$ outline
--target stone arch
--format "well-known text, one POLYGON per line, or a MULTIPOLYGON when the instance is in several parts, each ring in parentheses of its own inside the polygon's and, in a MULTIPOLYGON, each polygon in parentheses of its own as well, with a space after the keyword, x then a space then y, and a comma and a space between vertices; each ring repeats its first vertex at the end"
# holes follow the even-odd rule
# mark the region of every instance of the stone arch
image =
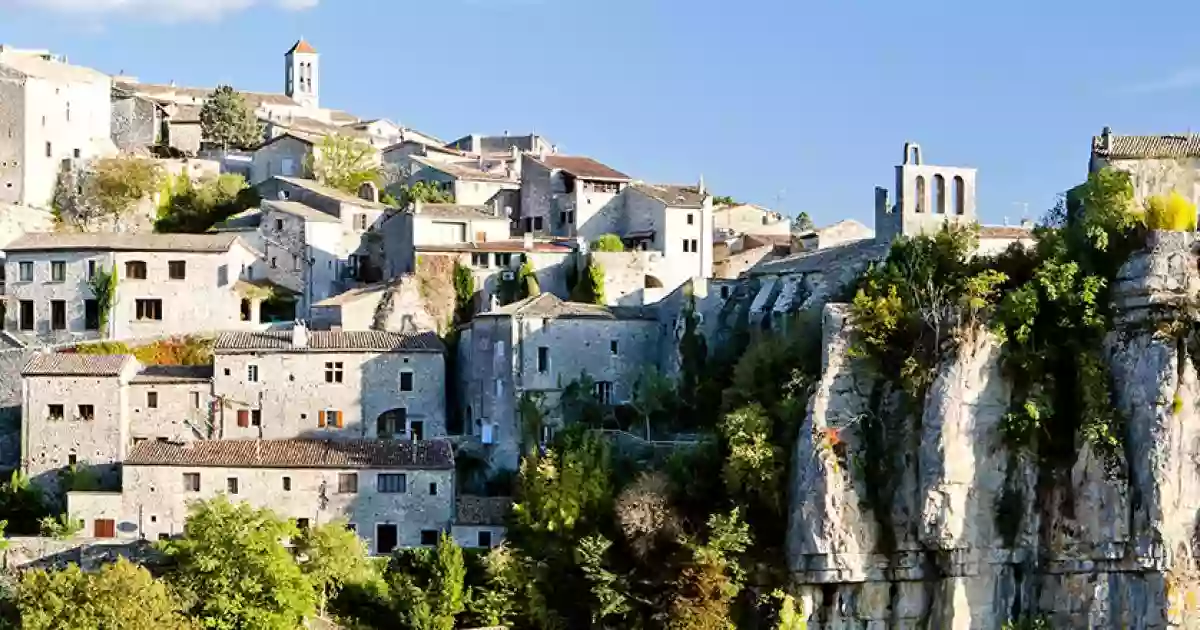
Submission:
POLYGON ((921 165, 921 149, 918 143, 906 142, 904 146, 904 165, 921 165))
POLYGON ((379 203, 379 193, 377 185, 371 181, 361 183, 358 189, 358 197, 362 199, 376 203, 379 203))
POLYGON ((960 176, 956 175, 952 181, 952 191, 954 202, 954 214, 961 215, 965 214, 965 210, 966 192, 964 179, 960 176))
POLYGON ((926 211, 926 197, 927 193, 926 188, 926 182, 924 176, 918 175, 915 180, 915 192, 916 198, 914 206, 915 212, 922 213, 926 211))
POLYGON ((663 282, 657 277, 652 275, 646 274, 644 277, 644 288, 664 288, 663 282))
POLYGON ((396 439, 403 436, 407 433, 408 417, 407 408, 394 408, 381 413, 376 420, 376 439, 396 439))
POLYGON ((932 195, 933 195, 931 207, 933 213, 946 214, 946 185, 945 178, 940 174, 935 174, 933 180, 932 195))

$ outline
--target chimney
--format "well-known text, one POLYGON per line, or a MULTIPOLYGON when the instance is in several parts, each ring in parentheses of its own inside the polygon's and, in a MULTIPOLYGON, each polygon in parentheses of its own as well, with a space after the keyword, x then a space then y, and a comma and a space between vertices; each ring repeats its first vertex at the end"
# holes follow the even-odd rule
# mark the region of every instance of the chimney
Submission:
POLYGON ((523 249, 526 251, 533 251, 533 236, 532 232, 525 232, 523 236, 523 249))
POLYGON ((292 330, 292 346, 295 348, 308 348, 308 331, 304 323, 300 320, 296 320, 292 330))
POLYGON ((699 180, 697 191, 700 195, 704 195, 707 193, 703 175, 701 173, 699 180))
POLYGON ((1106 126, 1102 129, 1101 140, 1101 148, 1105 151, 1110 151, 1112 148, 1112 132, 1110 127, 1106 126))

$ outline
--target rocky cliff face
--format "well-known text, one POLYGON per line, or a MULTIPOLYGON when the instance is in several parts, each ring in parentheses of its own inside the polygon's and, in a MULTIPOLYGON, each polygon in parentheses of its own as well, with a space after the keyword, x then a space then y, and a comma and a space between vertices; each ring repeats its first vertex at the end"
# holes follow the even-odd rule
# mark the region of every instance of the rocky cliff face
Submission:
POLYGON ((1114 468, 1081 441, 1074 462, 1054 475, 1040 471, 1033 456, 1008 448, 999 429, 1011 405, 1011 390, 1000 368, 1002 344, 984 329, 965 331, 955 354, 943 362, 921 408, 888 429, 888 444, 871 447, 864 423, 881 421, 872 414, 890 404, 885 386, 872 381, 848 354, 852 331, 845 305, 825 306, 823 371, 794 451, 788 554, 794 589, 810 615, 810 628, 930 628, 999 630, 1007 620, 1023 616, 1044 619, 1053 628, 1150 629, 1200 627, 1200 578, 1195 559, 1200 550, 1200 387, 1197 349, 1187 342, 1200 289, 1196 244, 1193 233, 1151 233, 1146 248, 1124 264, 1113 293, 1118 325, 1106 343, 1115 397, 1125 421, 1123 431, 1124 461, 1114 468), (893 472, 883 481, 869 475, 865 457, 889 458, 893 472))

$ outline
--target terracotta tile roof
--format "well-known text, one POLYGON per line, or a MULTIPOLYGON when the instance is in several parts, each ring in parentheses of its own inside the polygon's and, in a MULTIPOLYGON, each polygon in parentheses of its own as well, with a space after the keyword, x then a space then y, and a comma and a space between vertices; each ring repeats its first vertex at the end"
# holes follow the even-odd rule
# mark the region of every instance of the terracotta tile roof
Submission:
POLYGON ((402 441, 398 440, 334 440, 282 439, 278 440, 202 440, 184 444, 154 441, 146 441, 134 446, 123 463, 128 466, 230 467, 235 468, 315 468, 354 469, 452 469, 454 465, 451 445, 443 440, 402 441))
POLYGON ((653 315, 636 307, 610 307, 584 303, 563 301, 552 293, 542 293, 479 315, 483 316, 600 319, 616 320, 621 319, 654 319, 653 315))
POLYGON ((115 377, 120 375, 128 363, 134 360, 131 355, 92 355, 72 353, 46 353, 33 355, 21 371, 22 376, 82 376, 115 377))
POLYGON ((297 348, 292 345, 292 330, 275 330, 255 332, 229 332, 220 334, 214 345, 214 353, 225 353, 274 351, 295 352, 444 352, 444 345, 434 332, 408 333, 377 331, 308 331, 308 347, 297 348))
POLYGON ((149 384, 188 383, 205 383, 210 381, 213 375, 213 369, 212 365, 202 366, 151 365, 143 367, 141 371, 131 379, 130 383, 149 384))
POLYGON ((445 219, 478 220, 491 220, 508 222, 507 218, 495 215, 488 206, 454 204, 450 203, 421 203, 418 207, 418 216, 445 219))
POLYGON ((340 223, 339 218, 299 202, 294 201, 274 200, 263 200, 261 206, 262 210, 269 211, 274 210, 295 216, 309 222, 340 223))
POLYGON ((491 497, 472 495, 459 495, 456 499, 455 512, 456 510, 455 525, 503 525, 512 508, 513 498, 506 496, 491 497))
POLYGON ((1033 238, 1033 231, 1031 227, 1017 226, 980 226, 979 231, 979 237, 983 239, 989 238, 996 239, 1009 238, 1014 239, 1033 238))
MULTIPOLYGON (((524 242, 515 240, 449 244, 437 244, 417 245, 415 249, 420 252, 489 252, 512 253, 525 251, 524 242)), ((534 241, 532 251, 546 253, 570 253, 575 248, 571 245, 562 243, 540 241, 534 241)))
POLYGON ((1109 145, 1106 148, 1104 136, 1094 136, 1092 142, 1092 153, 1097 156, 1116 159, 1143 159, 1200 157, 1200 134, 1185 133, 1187 134, 1140 135, 1109 135, 1109 145))
POLYGON ((415 162, 462 180, 496 181, 503 182, 518 182, 515 173, 501 164, 493 164, 489 170, 480 169, 478 161, 466 161, 454 162, 439 160, 433 160, 414 155, 409 158, 415 162))
POLYGON ((235 234, 222 234, 86 233, 27 233, 2 248, 5 252, 28 251, 71 250, 76 249, 118 251, 183 251, 216 253, 228 251, 239 239, 235 234))
POLYGON ((385 209, 389 207, 385 204, 360 198, 345 192, 322 184, 314 180, 301 178, 282 176, 275 176, 275 179, 317 194, 338 202, 355 204, 365 208, 385 209))
POLYGON ((669 206, 678 207, 700 208, 706 195, 699 193, 696 185, 660 185, 637 182, 630 186, 636 190, 669 206))
POLYGON ((589 157, 548 155, 537 159, 543 164, 550 168, 563 170, 578 178, 587 179, 602 179, 628 181, 630 177, 589 157))
POLYGON ((304 39, 300 38, 286 54, 298 53, 305 54, 317 54, 317 50, 304 39))

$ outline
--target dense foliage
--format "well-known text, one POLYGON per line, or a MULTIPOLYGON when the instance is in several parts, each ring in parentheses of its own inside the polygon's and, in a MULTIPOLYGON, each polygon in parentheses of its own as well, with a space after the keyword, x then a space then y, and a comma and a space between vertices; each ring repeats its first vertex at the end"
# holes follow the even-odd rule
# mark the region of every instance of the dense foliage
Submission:
POLYGON ((209 95, 201 109, 200 120, 203 140, 224 149, 250 149, 259 145, 263 140, 263 130, 254 111, 249 105, 242 94, 229 86, 223 85, 218 87, 209 95))
POLYGON ((144 365, 169 365, 200 366, 212 364, 212 349, 213 339, 195 336, 176 336, 141 345, 131 346, 123 342, 109 341, 81 344, 69 350, 81 354, 96 354, 100 355, 121 354, 131 354, 144 365))
POLYGON ((623 242, 618 234, 607 233, 600 236, 590 244, 590 250, 600 252, 622 252, 626 250, 623 242))
POLYGON ((382 180, 382 169, 378 161, 377 151, 368 144, 346 136, 332 135, 323 138, 320 144, 309 154, 306 164, 306 170, 315 179, 323 184, 350 194, 357 196, 360 188, 364 183, 380 184, 382 180))
POLYGON ((420 181, 410 185, 400 185, 399 190, 399 195, 395 200, 397 206, 406 208, 418 201, 425 203, 451 203, 455 201, 453 193, 440 187, 434 182, 420 181))
POLYGON ((258 193, 248 185, 243 177, 237 174, 221 174, 205 177, 194 183, 186 174, 170 179, 161 197, 159 217, 155 223, 155 232, 203 233, 233 215, 257 206, 260 200, 258 193))
POLYGON ((166 176, 162 167, 156 160, 134 156, 123 155, 97 159, 83 168, 63 169, 59 175, 53 202, 56 220, 61 223, 85 231, 93 230, 100 221, 108 222, 114 227, 142 203, 148 203, 151 196, 159 190, 166 176))

